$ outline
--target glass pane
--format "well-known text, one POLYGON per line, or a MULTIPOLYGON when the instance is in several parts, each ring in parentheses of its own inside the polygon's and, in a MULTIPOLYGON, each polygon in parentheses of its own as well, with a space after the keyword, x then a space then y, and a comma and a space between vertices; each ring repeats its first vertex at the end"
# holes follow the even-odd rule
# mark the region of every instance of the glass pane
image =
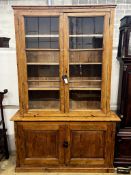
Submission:
POLYGON ((40 66, 34 65, 32 66, 28 66, 28 84, 29 88, 41 88, 46 89, 48 88, 53 89, 51 88, 59 89, 59 67, 55 65, 51 66, 44 65, 40 66))
POLYGON ((38 19, 40 18, 36 17, 25 17, 25 33, 28 34, 38 34, 38 19))
POLYGON ((129 38, 128 51, 128 55, 131 55, 131 31, 129 34, 129 38))
POLYGON ((101 92, 99 91, 87 91, 83 90, 85 91, 75 90, 71 90, 70 93, 70 109, 73 110, 79 110, 84 109, 82 110, 91 109, 98 109, 100 108, 101 92))
POLYGON ((60 81, 59 80, 59 66, 57 65, 28 65, 27 69, 28 73, 28 80, 29 98, 29 108, 32 109, 37 109, 35 108, 42 109, 59 109, 60 105, 59 92, 60 81))
POLYGON ((101 65, 86 65, 81 64, 77 65, 70 65, 70 78, 73 77, 78 77, 82 78, 85 77, 90 78, 88 77, 93 78, 99 77, 100 80, 101 76, 101 65))
POLYGON ((55 16, 50 16, 42 17, 36 16, 38 17, 25 17, 25 31, 26 37, 25 35, 26 48, 29 48, 26 51, 27 72, 28 86, 28 95, 29 103, 28 101, 29 109, 55 110, 60 110, 60 89, 59 68, 59 55, 60 57, 59 50, 59 17, 55 16))
POLYGON ((59 32, 59 18, 57 17, 25 17, 25 32, 27 35, 34 34, 58 34, 59 32))
POLYGON ((54 37, 55 38, 42 37, 40 38, 36 37, 32 37, 30 38, 26 38, 26 48, 45 48, 58 49, 59 47, 58 43, 59 45, 59 39, 54 37))
POLYGON ((104 17, 70 17, 69 20, 69 31, 70 35, 83 34, 103 34, 103 29, 104 17))
POLYGON ((29 91, 29 108, 32 109, 45 109, 43 110, 48 109, 46 110, 51 109, 59 109, 60 104, 59 99, 59 91, 53 90, 55 91, 51 91, 48 90, 44 91, 29 91))
POLYGON ((69 17, 69 49, 70 47, 69 56, 69 78, 70 110, 77 110, 100 109, 101 105, 101 95, 102 73, 102 59, 103 49, 102 51, 103 43, 103 35, 104 17, 69 17))
POLYGON ((88 37, 84 36, 86 37, 70 37, 70 49, 79 49, 94 48, 102 48, 103 42, 103 38, 92 37, 88 37))
POLYGON ((59 47, 59 17, 54 17, 50 16, 48 17, 25 17, 25 25, 26 43, 26 48, 43 48, 54 49, 58 49, 59 47))
POLYGON ((79 49, 96 48, 102 48, 103 46, 103 28, 104 18, 102 17, 69 17, 69 34, 70 36, 69 41, 69 45, 70 49, 79 49))

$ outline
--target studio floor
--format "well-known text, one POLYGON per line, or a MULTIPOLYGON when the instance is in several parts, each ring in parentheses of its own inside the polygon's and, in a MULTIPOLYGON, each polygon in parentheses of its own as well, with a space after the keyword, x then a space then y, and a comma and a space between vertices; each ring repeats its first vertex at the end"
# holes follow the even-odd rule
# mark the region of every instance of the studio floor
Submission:
MULTIPOLYGON (((33 175, 75 175, 76 173, 43 173, 45 172, 41 173, 15 173, 15 155, 11 155, 9 159, 10 160, 4 160, 0 161, 0 175, 28 175, 26 174, 33 175)), ((117 173, 78 173, 76 174, 79 175, 83 175, 87 174, 96 175, 117 175, 117 173)))

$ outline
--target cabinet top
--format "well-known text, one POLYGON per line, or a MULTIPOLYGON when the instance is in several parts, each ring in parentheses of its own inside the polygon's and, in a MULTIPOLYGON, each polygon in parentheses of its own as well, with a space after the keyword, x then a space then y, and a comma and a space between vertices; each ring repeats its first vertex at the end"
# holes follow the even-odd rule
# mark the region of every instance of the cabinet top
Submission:
POLYGON ((106 5, 102 4, 100 5, 68 5, 60 6, 62 5, 53 6, 55 5, 49 6, 48 5, 42 6, 34 6, 36 5, 32 6, 13 6, 11 7, 15 10, 20 10, 27 9, 31 10, 29 9, 33 10, 37 10, 50 9, 73 9, 71 8, 76 9, 80 8, 84 9, 88 8, 89 9, 91 8, 96 9, 94 8, 99 9, 114 8, 117 6, 115 5, 106 5))
POLYGON ((131 25, 131 14, 130 16, 126 16, 121 19, 121 23, 120 28, 126 27, 130 27, 131 25))

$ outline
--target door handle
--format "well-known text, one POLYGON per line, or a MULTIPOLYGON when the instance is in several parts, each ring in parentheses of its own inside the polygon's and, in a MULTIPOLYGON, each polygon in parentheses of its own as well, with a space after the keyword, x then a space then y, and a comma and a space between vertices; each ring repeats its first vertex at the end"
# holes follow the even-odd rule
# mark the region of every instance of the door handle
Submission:
POLYGON ((68 79, 67 75, 63 75, 62 78, 65 84, 68 84, 68 79))

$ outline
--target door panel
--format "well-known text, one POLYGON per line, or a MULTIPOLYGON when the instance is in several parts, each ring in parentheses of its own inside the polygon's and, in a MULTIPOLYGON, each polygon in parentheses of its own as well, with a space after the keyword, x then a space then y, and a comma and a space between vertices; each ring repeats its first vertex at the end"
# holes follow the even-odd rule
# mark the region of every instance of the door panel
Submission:
POLYGON ((99 123, 92 123, 88 122, 87 124, 75 124, 69 125, 68 130, 68 134, 67 138, 69 145, 69 146, 67 149, 66 160, 66 164, 70 166, 77 166, 75 165, 84 166, 105 166, 111 161, 112 153, 113 155, 112 151, 114 148, 112 144, 112 140, 114 136, 113 137, 112 129, 110 131, 109 127, 111 128, 113 127, 110 125, 99 123))
POLYGON ((23 122, 25 123, 19 123, 18 126, 18 143, 17 147, 20 160, 20 164, 23 165, 37 166, 52 165, 59 165, 64 163, 64 151, 62 147, 63 146, 62 144, 64 140, 64 127, 56 124, 35 123, 31 122, 29 123, 23 122))
POLYGON ((74 158, 103 158, 104 156, 104 150, 103 150, 105 142, 105 132, 101 131, 72 131, 71 134, 71 152, 71 157, 74 158), (97 145, 93 143, 97 142, 97 145), (86 144, 86 148, 85 146, 86 144), (93 146, 90 146, 91 145, 93 146))
POLYGON ((43 15, 30 16, 28 15, 21 18, 20 25, 20 32, 22 36, 23 40, 21 42, 21 36, 19 42, 23 44, 21 49, 23 49, 21 63, 24 67, 20 74, 23 80, 21 87, 23 92, 24 90, 23 103, 25 112, 28 112, 28 110, 35 110, 39 109, 41 111, 49 111, 47 112, 53 111, 57 113, 64 112, 64 100, 63 96, 64 92, 63 87, 63 83, 61 80, 63 73, 63 44, 62 40, 63 36, 62 29, 62 16, 60 13, 50 14, 43 13, 43 15), (24 77, 22 72, 26 75, 24 77), (48 97, 47 94, 51 94, 48 97))
POLYGON ((106 73, 103 73, 107 64, 107 49, 105 46, 109 36, 109 31, 107 25, 109 25, 108 21, 110 17, 104 13, 96 14, 92 14, 86 13, 82 14, 78 13, 69 13, 64 15, 65 20, 67 25, 64 29, 64 33, 66 37, 64 39, 64 73, 69 83, 65 83, 65 111, 68 112, 79 111, 84 110, 86 111, 91 109, 106 111, 105 107, 106 108, 104 99, 106 99, 106 87, 105 82, 103 83, 104 79, 106 79, 106 73))

